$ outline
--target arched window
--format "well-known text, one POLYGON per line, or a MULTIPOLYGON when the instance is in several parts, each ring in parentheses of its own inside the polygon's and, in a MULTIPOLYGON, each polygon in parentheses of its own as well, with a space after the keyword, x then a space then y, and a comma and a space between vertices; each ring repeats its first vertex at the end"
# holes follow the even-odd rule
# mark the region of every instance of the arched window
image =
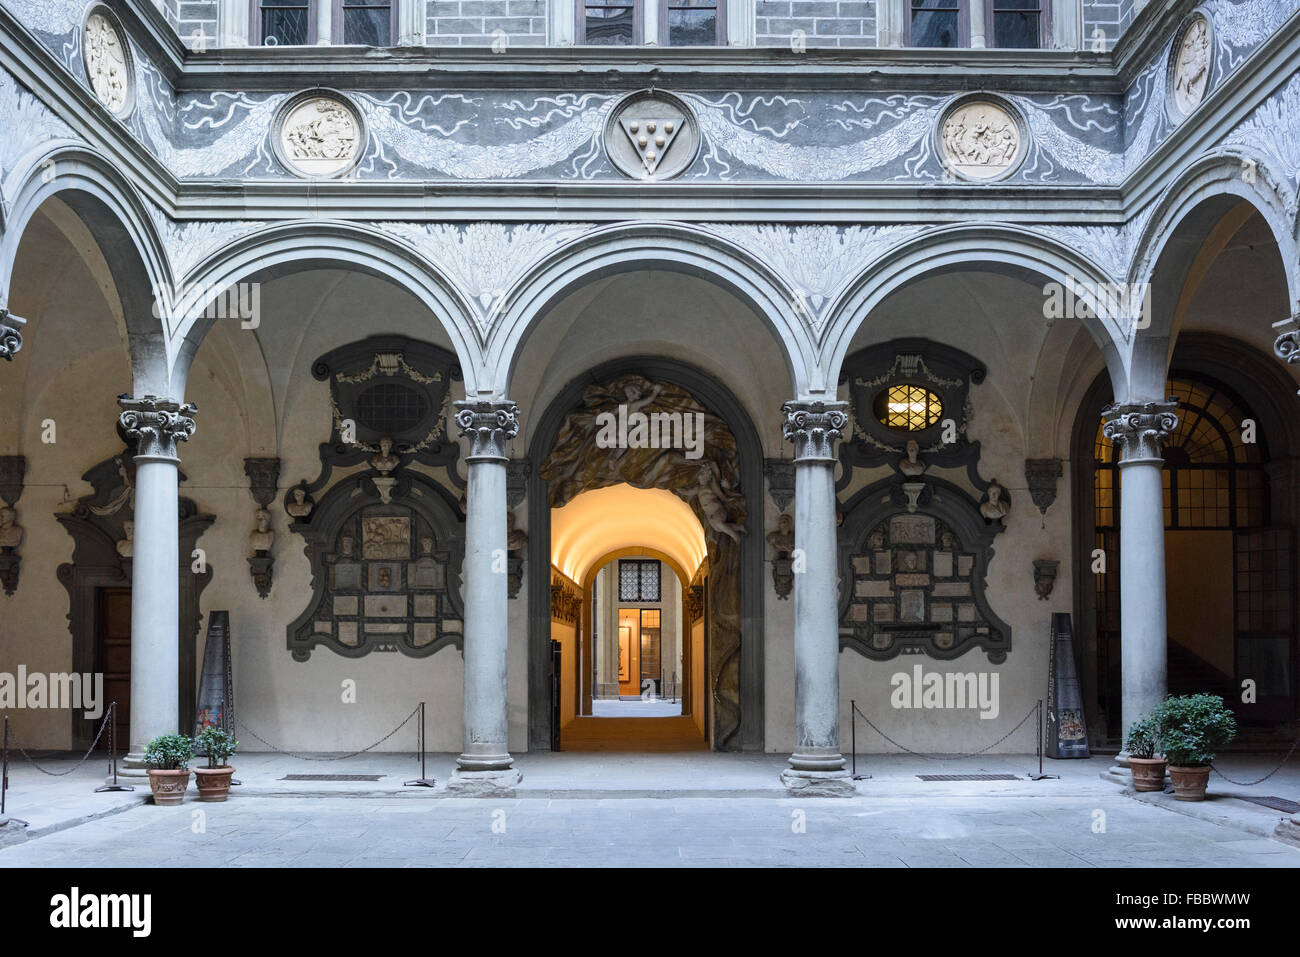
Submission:
MULTIPOLYGON (((1227 390, 1206 380, 1175 373, 1167 382, 1167 394, 1178 399, 1179 426, 1164 445, 1164 504, 1166 529, 1240 529, 1266 526, 1269 522, 1266 476, 1262 464, 1266 457, 1249 410, 1227 390)), ((1099 427, 1095 443, 1095 493, 1097 532, 1118 528, 1118 467, 1113 446, 1099 427)))

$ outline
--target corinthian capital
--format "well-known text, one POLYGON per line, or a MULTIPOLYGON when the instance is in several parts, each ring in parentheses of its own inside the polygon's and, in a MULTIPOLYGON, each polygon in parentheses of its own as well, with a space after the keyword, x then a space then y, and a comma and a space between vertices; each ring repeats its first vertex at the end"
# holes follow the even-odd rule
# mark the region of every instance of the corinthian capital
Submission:
POLYGON ((10 362, 16 353, 21 349, 23 341, 21 333, 21 326, 25 324, 25 320, 12 314, 6 309, 0 309, 0 357, 10 362))
POLYGON ((125 432, 137 440, 137 456, 178 459, 177 444, 190 438, 195 433, 196 425, 193 417, 197 410, 193 404, 183 404, 168 398, 148 395, 138 398, 123 394, 117 399, 123 410, 119 418, 120 423, 125 432))
POLYGON ((462 400, 453 403, 457 410, 455 418, 461 437, 469 439, 469 451, 466 457, 467 462, 477 459, 507 459, 505 442, 518 433, 519 407, 512 401, 462 400))
POLYGON ((840 438, 847 424, 847 402, 801 401, 784 402, 781 408, 785 416, 783 432, 785 438, 795 444, 795 461, 808 460, 833 460, 835 443, 840 438))
POLYGON ((1115 404, 1104 409, 1102 415, 1105 420, 1102 433, 1119 449, 1119 464, 1160 461, 1162 457, 1162 446, 1179 422, 1176 412, 1178 405, 1176 397, 1170 397, 1164 401, 1135 404, 1115 404))

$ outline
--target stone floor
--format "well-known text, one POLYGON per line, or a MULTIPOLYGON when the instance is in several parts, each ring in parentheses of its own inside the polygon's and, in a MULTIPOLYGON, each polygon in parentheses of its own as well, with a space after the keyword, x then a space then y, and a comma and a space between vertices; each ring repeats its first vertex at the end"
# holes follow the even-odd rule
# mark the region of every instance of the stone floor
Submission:
MULTIPOLYGON (((402 782, 419 774, 410 754, 372 754, 340 761, 309 761, 271 754, 242 753, 236 761, 242 785, 227 804, 201 804, 192 796, 178 809, 146 805, 147 783, 134 793, 94 794, 103 768, 84 767, 62 778, 50 778, 20 764, 12 768, 9 813, 32 822, 22 833, 13 823, 0 829, 0 840, 20 841, 0 849, 0 867, 55 866, 629 865, 664 866, 727 865, 1300 867, 1300 850, 1268 836, 1286 815, 1228 798, 1222 780, 1212 781, 1214 799, 1194 808, 1157 795, 1155 804, 1138 800, 1101 776, 1110 759, 1048 763, 1059 779, 1031 781, 1024 774, 1037 768, 1033 756, 1003 755, 938 762, 903 756, 861 756, 856 799, 791 799, 778 784, 781 755, 702 753, 658 755, 524 754, 517 759, 525 778, 516 798, 496 800, 448 798, 442 788, 454 756, 431 755, 428 770, 440 788, 402 788, 402 782), (917 773, 1018 773, 1011 781, 921 782, 917 773), (286 773, 377 774, 380 781, 339 783, 282 781, 286 773)), ((1222 763, 1233 777, 1255 778, 1277 763, 1277 756, 1233 756, 1222 763)), ((1300 799, 1300 768, 1287 767, 1260 792, 1300 799)), ((49 762, 55 770, 73 765, 66 759, 49 762)))

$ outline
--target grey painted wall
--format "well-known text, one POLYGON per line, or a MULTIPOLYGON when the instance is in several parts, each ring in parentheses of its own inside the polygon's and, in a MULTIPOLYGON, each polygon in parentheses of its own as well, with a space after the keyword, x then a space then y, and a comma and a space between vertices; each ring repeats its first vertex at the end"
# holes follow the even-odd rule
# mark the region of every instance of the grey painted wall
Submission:
POLYGON ((503 36, 508 45, 545 45, 547 33, 547 0, 427 0, 425 10, 425 28, 426 42, 428 46, 489 45, 503 36))
POLYGON ((876 0, 756 0, 756 43, 760 46, 791 46, 797 30, 803 31, 802 38, 807 46, 872 47, 877 45, 876 0))

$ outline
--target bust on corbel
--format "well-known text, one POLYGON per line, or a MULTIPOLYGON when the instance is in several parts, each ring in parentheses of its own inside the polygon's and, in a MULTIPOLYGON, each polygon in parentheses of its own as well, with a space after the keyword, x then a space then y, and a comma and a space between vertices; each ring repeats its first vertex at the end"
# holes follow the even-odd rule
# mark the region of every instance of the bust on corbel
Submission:
POLYGON ((18 584, 21 562, 19 551, 24 539, 24 530, 18 522, 16 506, 23 490, 26 460, 23 455, 0 456, 0 582, 6 595, 13 595, 18 584))
POLYGON ((777 519, 777 528, 766 536, 767 542, 773 550, 772 567, 773 584, 778 599, 788 599, 792 591, 794 579, 793 564, 793 553, 795 546, 793 519, 789 513, 782 513, 777 519))

